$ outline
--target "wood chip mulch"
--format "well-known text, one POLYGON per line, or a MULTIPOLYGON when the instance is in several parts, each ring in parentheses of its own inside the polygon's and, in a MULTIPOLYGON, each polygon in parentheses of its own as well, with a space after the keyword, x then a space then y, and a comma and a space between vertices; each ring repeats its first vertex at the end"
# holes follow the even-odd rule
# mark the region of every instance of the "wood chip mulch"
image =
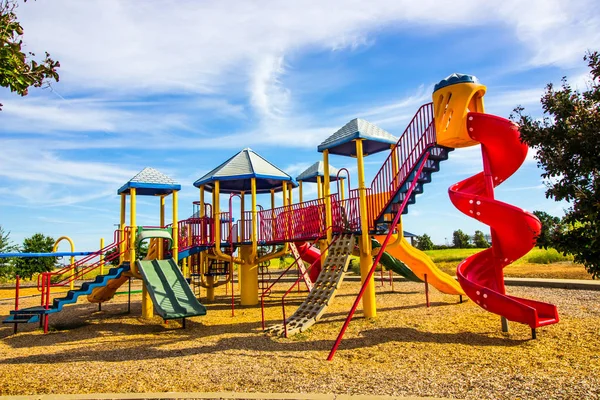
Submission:
MULTIPOLYGON (((333 362, 327 362, 326 357, 359 289, 359 283, 346 281, 324 319, 307 331, 289 339, 270 337, 262 333, 260 307, 238 307, 233 318, 223 288, 219 288, 217 302, 208 305, 208 315, 189 319, 185 330, 175 320, 166 325, 158 318, 148 321, 141 319, 140 295, 133 295, 132 313, 127 315, 127 296, 118 296, 99 311, 95 305, 82 301, 50 317, 51 333, 44 336, 35 324, 20 327, 18 335, 12 335, 12 325, 0 325, 0 395, 151 392, 280 392, 432 396, 475 399, 483 398, 516 399, 600 398, 600 292, 517 287, 508 288, 509 294, 558 304, 561 320, 559 324, 538 329, 538 340, 530 340, 530 327, 511 322, 509 335, 501 333, 499 317, 486 312, 469 301, 459 304, 457 298, 431 290, 431 307, 426 309, 423 284, 395 282, 395 291, 378 285, 378 318, 366 321, 359 312, 350 326, 333 362)), ((281 322, 281 286, 267 303, 266 316, 269 324, 281 322)), ((298 306, 302 298, 295 294, 288 303, 288 316, 298 306)), ((12 304, 0 304, 0 316, 7 316, 12 304)), ((33 305, 40 299, 27 299, 22 306, 33 305)))

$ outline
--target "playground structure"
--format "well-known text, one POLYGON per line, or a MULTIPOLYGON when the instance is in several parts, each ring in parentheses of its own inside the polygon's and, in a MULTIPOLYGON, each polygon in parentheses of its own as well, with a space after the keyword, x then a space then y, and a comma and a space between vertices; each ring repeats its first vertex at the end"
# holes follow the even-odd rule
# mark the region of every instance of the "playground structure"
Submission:
POLYGON ((484 113, 483 100, 486 88, 470 75, 453 74, 436 85, 432 102, 421 106, 399 139, 362 119, 353 119, 317 147, 324 157, 295 180, 250 149, 244 149, 196 181, 199 196, 190 218, 179 220, 177 194, 182 187, 166 175, 147 167, 118 190, 121 200, 120 224, 112 243, 57 271, 40 274, 38 281, 42 302, 40 306, 14 310, 4 322, 13 324, 39 322, 48 330, 48 317, 84 294, 90 302, 102 303, 110 300, 121 285, 133 278, 143 280, 142 317, 151 318, 155 309, 164 320, 179 319, 206 314, 206 308, 198 302, 194 289, 205 288, 208 302, 215 300, 215 287, 231 285, 232 316, 235 304, 234 265, 238 265, 239 304, 252 307, 262 301, 276 281, 269 284, 260 272, 269 261, 291 253, 305 283, 310 292, 304 302, 290 318, 283 317, 283 324, 269 328, 272 333, 288 335, 305 330, 321 318, 342 282, 352 253, 359 257, 362 287, 330 354, 332 358, 361 300, 365 317, 376 317, 374 273, 378 263, 410 280, 425 281, 444 293, 460 296, 466 295, 478 305, 509 320, 529 325, 535 338, 536 328, 558 322, 557 308, 550 304, 506 295, 502 270, 533 247, 541 223, 532 214, 494 199, 494 188, 511 176, 524 161, 527 149, 519 140, 518 128, 508 120, 484 113), (462 212, 491 226, 492 247, 461 262, 457 270, 458 281, 439 270, 425 254, 412 247, 403 236, 401 219, 453 149, 481 144, 484 171, 449 188, 450 201, 462 212), (138 227, 136 221, 136 198, 141 195, 158 196, 160 203, 160 220, 158 227, 138 227), (118 260, 116 267, 51 302, 51 288, 70 285, 113 260, 118 260), (335 170, 329 162, 330 155, 356 157, 359 185, 352 189, 348 170, 335 170), (390 153, 368 187, 365 182, 364 157, 384 150, 390 153), (318 199, 303 200, 302 182, 317 182, 318 199), (165 199, 172 195, 172 222, 167 224, 165 218, 165 199), (270 208, 266 209, 257 204, 259 194, 270 194, 270 208), (221 194, 229 195, 229 211, 221 211, 221 194), (282 193, 283 206, 275 207, 275 193, 282 193), (293 187, 299 187, 299 202, 293 203, 293 187), (147 252, 140 261, 141 244, 148 241, 147 252), (239 219, 233 216, 233 201, 239 204, 239 219), (337 193, 331 193, 331 182, 337 182, 337 193), (129 201, 129 225, 126 220, 128 197, 129 201), (250 210, 245 209, 248 194, 250 198, 250 210))

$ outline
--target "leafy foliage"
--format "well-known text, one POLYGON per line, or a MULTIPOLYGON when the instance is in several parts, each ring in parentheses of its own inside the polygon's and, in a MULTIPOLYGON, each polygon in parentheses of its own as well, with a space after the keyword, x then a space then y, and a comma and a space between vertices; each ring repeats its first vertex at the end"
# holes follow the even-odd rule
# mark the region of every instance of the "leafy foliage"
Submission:
POLYGON ((59 81, 59 76, 57 70, 60 66, 59 62, 53 60, 46 51, 44 60, 40 62, 29 59, 36 56, 31 52, 23 53, 23 43, 22 38, 24 31, 17 18, 15 11, 17 4, 15 0, 0 0, 0 86, 9 88, 13 92, 23 96, 27 95, 29 87, 40 87, 49 84, 49 80, 59 81))
MULTIPOLYGON (((7 253, 12 252, 17 250, 17 246, 14 245, 10 239, 10 232, 5 232, 1 225, 0 228, 0 253, 7 253)), ((10 258, 0 258, 0 278, 12 278, 15 276, 14 265, 14 259, 10 258)))
POLYGON ((421 250, 431 250, 435 247, 429 235, 425 234, 416 237, 417 242, 416 247, 421 250))
MULTIPOLYGON (((29 279, 35 274, 38 273, 51 271, 56 265, 57 261, 56 257, 34 257, 30 258, 17 258, 15 265, 16 273, 24 278, 29 279)), ((53 249, 54 239, 39 233, 37 233, 30 237, 23 240, 22 252, 27 253, 50 253, 53 249)))
MULTIPOLYGON (((105 253, 105 259, 107 259, 114 254, 118 254, 119 252, 119 248, 117 247, 115 247, 105 253)), ((109 264, 115 267, 117 267, 119 264, 119 257, 114 256, 116 257, 110 261, 107 261, 106 264, 109 264)))
POLYGON ((588 272, 595 278, 600 277, 600 53, 595 52, 587 54, 584 58, 590 69, 590 80, 586 91, 582 92, 572 89, 564 76, 560 89, 555 89, 551 83, 546 86, 546 91, 540 101, 545 115, 541 121, 523 114, 524 109, 520 107, 516 108, 511 116, 520 126, 522 140, 537 151, 536 158, 539 166, 543 168, 542 177, 548 181, 546 197, 570 202, 570 206, 562 220, 562 226, 552 232, 552 242, 556 249, 564 253, 573 253, 575 262, 584 264, 588 272))
POLYGON ((489 248, 491 244, 487 241, 483 232, 479 230, 476 230, 474 235, 473 238, 473 243, 476 248, 489 248))
POLYGON ((534 211, 533 213, 540 221, 542 225, 542 229, 540 233, 536 239, 536 245, 540 248, 548 249, 550 247, 555 247, 553 236, 557 230, 561 229, 561 219, 542 211, 534 211))
POLYGON ((468 235, 461 230, 460 229, 453 232, 453 247, 456 248, 467 248, 471 247, 470 244, 470 239, 469 235, 468 235))

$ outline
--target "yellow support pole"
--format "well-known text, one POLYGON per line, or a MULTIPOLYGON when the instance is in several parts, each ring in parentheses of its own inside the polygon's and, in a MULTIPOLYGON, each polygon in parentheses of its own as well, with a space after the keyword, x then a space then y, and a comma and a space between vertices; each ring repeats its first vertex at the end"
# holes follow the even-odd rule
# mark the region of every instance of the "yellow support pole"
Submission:
POLYGON ((205 216, 205 187, 206 186, 202 185, 200 187, 200 204, 199 215, 201 218, 205 216))
POLYGON ((345 178, 340 178, 340 198, 342 200, 346 199, 345 198, 345 178))
POLYGON ((302 203, 303 201, 303 192, 302 181, 300 180, 298 181, 299 185, 299 202, 302 203))
MULTIPOLYGON (((369 224, 367 212, 367 200, 364 171, 364 159, 362 138, 356 141, 357 166, 358 170, 358 181, 360 208, 361 231, 360 250, 360 260, 361 282, 364 283, 373 262, 371 244, 369 234, 369 224)), ((363 298, 363 311, 366 318, 372 318, 376 317, 376 307, 374 279, 372 276, 368 283, 363 298)))
POLYGON ((136 256, 135 242, 136 238, 136 229, 137 231, 136 223, 136 188, 130 188, 130 224, 129 247, 129 256, 132 270, 134 270, 137 274, 137 267, 135 266, 136 256))
POLYGON ((215 249, 220 248, 221 240, 221 234, 220 211, 220 182, 215 180, 214 184, 212 196, 213 200, 213 219, 214 221, 215 249))
POLYGON ((240 193, 240 211, 241 215, 240 220, 241 224, 240 229, 240 233, 242 240, 245 239, 245 233, 246 235, 245 228, 245 194, 242 190, 240 193))
POLYGON ((100 247, 101 251, 100 258, 100 275, 104 275, 104 271, 105 261, 104 263, 105 257, 104 252, 101 250, 104 249, 105 243, 104 238, 101 238, 100 241, 100 247))
POLYGON ((119 245, 119 265, 121 265, 125 260, 126 241, 124 237, 125 224, 126 218, 126 193, 121 193, 120 217, 119 234, 119 239, 121 242, 119 245))
MULTIPOLYGON (((161 228, 165 226, 165 196, 161 194, 160 199, 160 224, 161 228)), ((162 260, 163 258, 164 260, 164 246, 163 239, 158 239, 158 258, 162 260)))
POLYGON ((319 176, 317 176, 317 198, 319 198, 319 199, 323 197, 322 192, 322 184, 321 177, 319 176))
POLYGON ((287 193, 286 195, 287 187, 287 183, 288 182, 284 181, 282 183, 282 194, 283 206, 286 206, 287 204, 287 193))
POLYGON ((270 194, 271 192, 271 208, 272 212, 271 217, 272 222, 271 224, 272 234, 272 238, 274 238, 276 229, 275 214, 275 210, 274 212, 275 206, 275 190, 271 188, 270 194))
POLYGON ((256 262, 257 248, 258 239, 257 232, 257 210, 256 187, 256 178, 251 178, 252 228, 251 236, 252 244, 250 252, 244 247, 241 252, 242 263, 240 266, 240 277, 241 305, 254 305, 258 304, 258 270, 256 262))
MULTIPOLYGON (((330 187, 329 164, 329 157, 328 150, 326 149, 323 152, 324 170, 323 195, 325 199, 325 213, 326 217, 325 226, 327 228, 332 225, 332 214, 330 192, 330 187)), ((327 246, 332 240, 332 230, 327 230, 327 246)))
POLYGON ((251 204, 252 210, 252 233, 251 231, 252 239, 253 253, 255 257, 258 252, 257 246, 258 240, 258 231, 257 208, 257 191, 256 178, 251 178, 251 200, 252 206, 251 204))
MULTIPOLYGON (((173 245, 172 250, 174 262, 178 264, 178 256, 179 258, 178 251, 179 234, 178 219, 178 191, 172 191, 172 203, 173 201, 172 210, 172 214, 173 222, 172 220, 173 234, 172 232, 173 240, 173 245)), ((185 270, 184 272, 184 276, 187 276, 185 270)))

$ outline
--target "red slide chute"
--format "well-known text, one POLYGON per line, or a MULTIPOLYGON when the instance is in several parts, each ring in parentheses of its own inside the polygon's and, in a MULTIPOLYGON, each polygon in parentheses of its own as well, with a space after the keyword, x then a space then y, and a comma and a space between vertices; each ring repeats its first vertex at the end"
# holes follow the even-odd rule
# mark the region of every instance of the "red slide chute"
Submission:
POLYGON ((539 234, 541 227, 540 221, 532 214, 520 208, 498 201, 494 199, 494 188, 503 182, 515 172, 525 160, 528 146, 520 141, 520 134, 517 126, 507 119, 487 114, 469 112, 467 120, 467 129, 471 138, 481 143, 484 168, 483 172, 457 183, 449 188, 449 196, 455 207, 465 214, 491 227, 492 236, 492 247, 474 255, 461 262, 457 268, 458 281, 465 292, 472 300, 486 310, 511 320, 529 325, 533 329, 541 326, 557 323, 559 319, 556 307, 552 304, 505 295, 503 268, 524 255, 534 247, 535 237, 539 234))

